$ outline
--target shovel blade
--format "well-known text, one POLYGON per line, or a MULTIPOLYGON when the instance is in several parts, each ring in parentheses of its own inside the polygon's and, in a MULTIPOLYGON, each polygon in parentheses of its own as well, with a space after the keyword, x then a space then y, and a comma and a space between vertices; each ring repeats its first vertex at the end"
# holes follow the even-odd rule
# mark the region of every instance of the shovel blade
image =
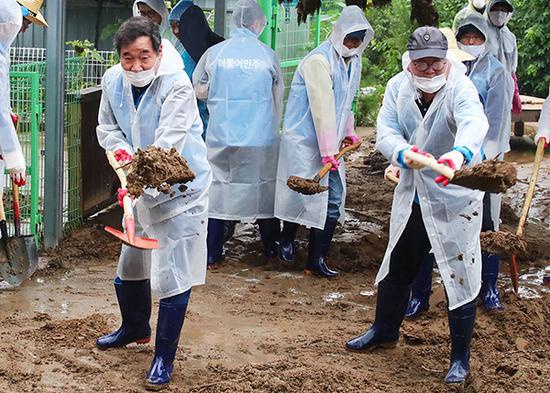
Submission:
POLYGON ((8 248, 0 252, 0 267, 0 288, 14 288, 19 286, 35 272, 38 265, 38 253, 35 241, 33 236, 22 236, 7 239, 8 248))
POLYGON ((116 237, 120 240, 125 244, 132 247, 144 250, 151 250, 159 248, 158 240, 154 239, 147 238, 141 237, 134 237, 133 241, 130 240, 127 234, 109 226, 105 226, 105 231, 116 237))
POLYGON ((323 192, 327 191, 328 187, 320 185, 319 180, 313 179, 307 179, 296 176, 291 176, 287 182, 287 186, 294 191, 306 195, 312 195, 323 192))

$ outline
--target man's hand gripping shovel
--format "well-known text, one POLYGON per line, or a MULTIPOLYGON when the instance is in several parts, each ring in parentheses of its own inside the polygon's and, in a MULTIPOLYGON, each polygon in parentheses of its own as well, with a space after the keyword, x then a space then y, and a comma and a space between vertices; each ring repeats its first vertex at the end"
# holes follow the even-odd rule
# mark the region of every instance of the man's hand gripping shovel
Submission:
MULTIPOLYGON (((141 237, 136 237, 135 232, 135 220, 133 212, 132 200, 131 195, 127 194, 123 197, 124 219, 125 228, 126 232, 122 232, 114 228, 108 226, 104 227, 106 231, 121 240, 125 244, 132 247, 144 250, 150 250, 159 248, 158 240, 141 237)), ((119 179, 121 186, 123 189, 127 188, 127 182, 126 175, 123 169, 120 165, 112 152, 107 151, 107 157, 110 164, 115 171, 119 179)))

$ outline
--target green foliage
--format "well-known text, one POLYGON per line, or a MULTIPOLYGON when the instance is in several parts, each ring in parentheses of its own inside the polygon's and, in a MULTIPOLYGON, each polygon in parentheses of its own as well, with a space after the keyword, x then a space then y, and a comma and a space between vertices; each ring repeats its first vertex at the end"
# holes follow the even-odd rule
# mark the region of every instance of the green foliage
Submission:
POLYGON ((514 5, 516 10, 509 24, 510 29, 516 34, 519 54, 519 63, 517 73, 521 93, 546 98, 550 84, 550 9, 548 0, 515 0, 514 5))
POLYGON ((86 39, 87 40, 78 40, 68 41, 64 44, 74 47, 75 53, 78 57, 89 57, 101 63, 105 63, 105 60, 95 48, 93 43, 86 39))
POLYGON ((439 14, 440 27, 446 27, 451 28, 456 14, 463 8, 467 5, 468 1, 466 0, 434 0, 433 3, 437 10, 439 14))

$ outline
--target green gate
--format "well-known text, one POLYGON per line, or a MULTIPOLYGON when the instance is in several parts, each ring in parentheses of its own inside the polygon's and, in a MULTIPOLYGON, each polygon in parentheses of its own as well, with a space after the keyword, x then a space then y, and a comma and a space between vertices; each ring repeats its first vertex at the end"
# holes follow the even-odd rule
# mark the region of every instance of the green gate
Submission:
MULTIPOLYGON (((40 238, 40 228, 42 223, 39 197, 41 173, 40 158, 40 139, 39 126, 42 120, 42 108, 40 104, 40 74, 36 72, 17 72, 10 72, 11 98, 12 110, 19 115, 18 136, 27 164, 27 184, 20 188, 21 233, 27 235, 34 235, 38 244, 40 238)), ((7 176, 4 190, 6 211, 8 222, 13 223, 13 211, 10 207, 12 199, 10 194, 12 189, 7 176)), ((13 225, 10 225, 10 230, 13 234, 13 225)))

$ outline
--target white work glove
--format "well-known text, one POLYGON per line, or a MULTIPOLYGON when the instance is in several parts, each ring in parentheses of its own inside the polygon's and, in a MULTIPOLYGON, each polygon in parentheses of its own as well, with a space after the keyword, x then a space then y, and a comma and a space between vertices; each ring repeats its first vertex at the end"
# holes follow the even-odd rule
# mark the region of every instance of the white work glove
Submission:
POLYGON ((549 146, 550 142, 550 129, 548 130, 546 130, 546 132, 543 130, 539 130, 536 135, 535 138, 535 143, 538 145, 540 139, 543 138, 545 141, 545 148, 547 148, 549 146))
MULTIPOLYGON (((438 163, 446 165, 452 169, 456 171, 460 169, 465 161, 464 155, 460 151, 454 150, 444 154, 439 158, 438 163)), ((446 176, 442 175, 436 177, 435 182, 439 184, 440 182, 444 186, 448 185, 450 181, 446 176)))
POLYGON ((385 170, 384 173, 384 178, 385 180, 393 183, 394 182, 393 180, 388 178, 388 174, 390 174, 394 176, 395 178, 399 179, 400 177, 400 168, 390 164, 385 170))
POLYGON ((18 167, 14 168, 8 169, 8 172, 10 175, 11 180, 19 187, 25 186, 26 182, 26 168, 22 167, 18 167))

